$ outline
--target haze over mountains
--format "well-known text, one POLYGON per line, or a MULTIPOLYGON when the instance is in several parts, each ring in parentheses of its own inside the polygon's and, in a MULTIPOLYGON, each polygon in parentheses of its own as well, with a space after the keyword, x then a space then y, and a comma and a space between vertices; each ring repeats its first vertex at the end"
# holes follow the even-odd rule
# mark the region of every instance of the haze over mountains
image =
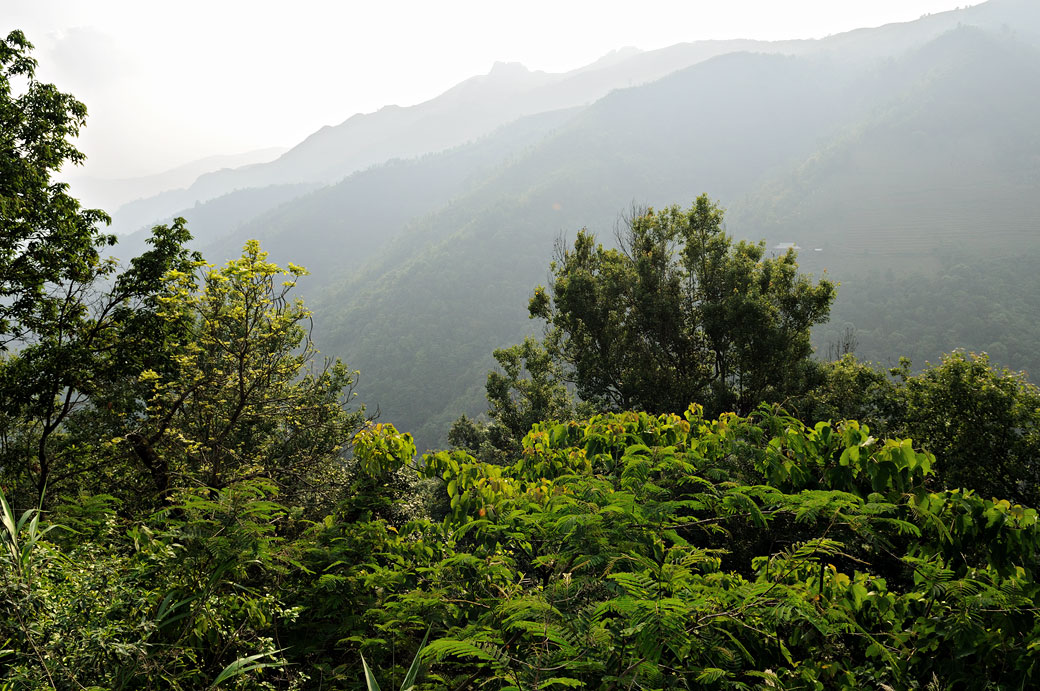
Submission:
MULTIPOLYGON (((284 153, 287 149, 275 147, 231 155, 215 155, 185 164, 172 169, 151 175, 113 179, 96 177, 74 169, 66 172, 66 180, 75 187, 84 206, 124 211, 124 206, 136 201, 145 201, 157 196, 185 189, 201 176, 216 170, 239 168, 273 160, 284 153)), ((140 226, 151 220, 152 211, 148 210, 140 221, 140 226)), ((124 220, 124 227, 136 227, 134 220, 124 220)), ((197 200, 189 197, 192 204, 197 200)))
MULTIPOLYGON (((539 327, 526 319, 526 301, 533 287, 544 280, 555 240, 587 226, 608 243, 618 214, 634 204, 684 204, 705 191, 728 208, 728 229, 735 237, 800 245, 800 266, 843 282, 830 325, 817 335, 821 351, 847 325, 855 326, 861 357, 886 361, 908 354, 921 363, 957 346, 989 351, 1000 364, 1036 371, 1040 362, 1033 297, 1040 298, 1035 269, 1040 194, 1040 4, 1027 0, 994 0, 975 7, 815 41, 693 43, 650 52, 620 50, 583 69, 564 74, 533 73, 516 64, 500 64, 422 105, 384 108, 320 130, 273 161, 203 174, 189 186, 126 205, 115 213, 116 230, 125 233, 183 214, 210 262, 236 256, 246 238, 257 237, 275 261, 300 263, 313 271, 304 288, 322 350, 361 370, 361 398, 400 428, 415 431, 421 444, 439 443, 453 418, 483 410, 483 383, 493 349, 512 344, 539 327)), ((132 257, 146 234, 127 236, 116 254, 132 257)))
MULTIPOLYGON (((134 205, 138 214, 117 216, 115 232, 132 233, 148 212, 156 219, 238 189, 280 184, 337 182, 348 174, 397 158, 410 158, 469 142, 525 115, 590 104, 615 89, 641 85, 716 56, 736 52, 833 55, 845 62, 869 62, 899 54, 964 22, 996 31, 1010 27, 1005 8, 989 4, 924 17, 919 21, 845 33, 819 40, 763 41, 743 40, 699 41, 646 52, 624 47, 587 66, 564 74, 535 73, 516 63, 497 63, 487 75, 474 76, 428 102, 405 108, 389 105, 374 113, 353 115, 337 126, 324 127, 274 160, 256 162, 270 157, 270 150, 243 155, 252 158, 236 166, 229 161, 209 162, 211 168, 190 184, 174 183, 160 195, 141 195, 134 205)), ((1020 0, 1011 0, 1017 17, 1027 19, 1037 11, 1020 0)), ((1015 32, 1037 34, 1033 24, 1014 27, 1015 32)), ((91 181, 97 189, 103 181, 91 181)), ((191 163, 180 170, 199 166, 191 163)), ((125 187, 126 181, 113 181, 125 187)))

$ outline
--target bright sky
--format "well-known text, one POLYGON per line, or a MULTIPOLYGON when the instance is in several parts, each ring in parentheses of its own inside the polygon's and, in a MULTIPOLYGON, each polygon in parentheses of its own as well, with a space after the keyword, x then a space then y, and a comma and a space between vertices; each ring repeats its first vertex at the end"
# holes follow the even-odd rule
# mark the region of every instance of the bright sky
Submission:
POLYGON ((508 3, 502 0, 221 0, 4 0, 0 32, 20 28, 35 45, 40 77, 73 94, 87 105, 91 116, 79 143, 94 175, 119 177, 156 172, 205 156, 295 144, 322 126, 338 124, 356 112, 371 112, 386 104, 411 105, 431 98, 470 76, 487 73, 495 61, 518 61, 530 68, 560 73, 590 63, 613 49, 631 45, 646 50, 704 38, 816 38, 856 28, 908 20, 978 2, 968 0, 641 0, 529 0, 508 3))

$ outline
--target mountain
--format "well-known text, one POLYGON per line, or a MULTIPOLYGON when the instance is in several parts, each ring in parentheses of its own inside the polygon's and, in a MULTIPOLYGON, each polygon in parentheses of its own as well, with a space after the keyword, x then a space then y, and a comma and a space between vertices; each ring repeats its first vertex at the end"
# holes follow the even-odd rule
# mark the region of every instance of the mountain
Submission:
POLYGON ((823 39, 770 42, 746 40, 699 41, 646 52, 630 49, 615 51, 587 66, 561 75, 530 71, 518 64, 497 63, 488 74, 473 77, 432 100, 410 107, 387 106, 374 113, 353 115, 339 125, 322 128, 272 162, 215 170, 211 169, 188 185, 177 185, 118 209, 114 214, 114 231, 128 234, 197 204, 244 188, 303 183, 331 184, 357 171, 397 158, 407 159, 461 145, 526 115, 587 105, 616 89, 642 85, 716 56, 741 51, 795 55, 818 54, 862 65, 899 55, 963 23, 1035 39, 1038 33, 1037 9, 1031 0, 993 0, 983 5, 924 17, 919 21, 845 33, 823 39))
MULTIPOLYGON (((379 406, 385 418, 417 433, 424 443, 441 444, 449 422, 461 412, 477 413, 483 408, 482 385, 492 349, 516 342, 536 327, 524 318, 526 300, 535 284, 543 282, 555 238, 587 225, 608 239, 614 218, 633 201, 655 205, 687 202, 704 190, 731 208, 729 229, 734 235, 773 243, 794 241, 815 251, 802 252, 802 267, 817 273, 828 267, 841 279, 889 270, 939 271, 938 248, 994 256, 1003 250, 1035 251, 1037 184, 1034 168, 1040 149, 1031 124, 1037 93, 1035 48, 1005 35, 961 28, 894 61, 868 67, 822 55, 795 57, 743 54, 722 56, 645 86, 616 91, 575 115, 566 125, 450 205, 413 224, 362 269, 322 295, 315 305, 326 351, 341 354, 362 371, 366 399, 379 406), (983 219, 1000 230, 984 236, 977 232, 983 219)), ((855 323, 840 299, 834 314, 855 323)), ((946 350, 969 344, 947 341, 938 345, 946 350)))
POLYGON ((656 205, 687 200, 706 188, 722 199, 738 198, 763 176, 814 145, 820 130, 834 127, 862 103, 826 61, 804 62, 781 56, 738 54, 718 58, 644 87, 615 92, 578 114, 564 127, 453 204, 411 228, 397 243, 356 277, 324 295, 316 307, 329 352, 344 353, 364 374, 366 387, 387 418, 429 439, 461 412, 477 413, 482 407, 482 385, 492 350, 518 340, 531 328, 524 317, 527 295, 546 272, 556 234, 586 226, 608 231, 618 212, 632 199, 656 205), (712 97, 725 85, 727 99, 712 97), (431 411, 438 411, 433 420, 423 419, 431 411))
MULTIPOLYGON (((65 177, 76 196, 86 208, 118 209, 135 200, 152 197, 168 190, 187 187, 202 175, 216 170, 237 168, 273 160, 285 152, 285 148, 269 148, 239 154, 210 156, 158 173, 143 176, 113 179, 84 175, 75 170, 69 172, 65 177)), ((155 219, 146 212, 143 217, 117 223, 117 227, 124 230, 146 224, 155 219)))
MULTIPOLYGON (((291 185, 277 185, 239 190, 209 201, 196 204, 189 208, 181 209, 164 217, 152 219, 146 226, 131 234, 119 236, 118 243, 109 253, 116 257, 124 259, 139 255, 148 248, 147 241, 151 236, 151 227, 160 224, 170 224, 176 216, 185 218, 193 236, 191 246, 195 248, 211 247, 230 235, 250 219, 263 214, 320 187, 314 184, 299 183, 291 185)), ((213 260, 230 258, 238 253, 221 249, 209 255, 213 260)), ((238 245, 237 250, 241 250, 243 242, 238 245)))
POLYGON ((1040 212, 1040 199, 1033 194, 1040 182, 1040 141, 1033 114, 1040 111, 1040 52, 1034 47, 971 27, 962 27, 943 36, 879 74, 882 81, 899 86, 887 102, 868 117, 849 125, 793 170, 781 174, 757 196, 761 207, 747 210, 746 223, 844 258, 876 256, 892 261, 906 260, 936 247, 970 247, 991 252, 1012 252, 1034 236, 1040 212), (988 228, 982 244, 979 228, 988 228))
POLYGON ((843 282, 830 325, 817 336, 820 347, 839 340, 845 327, 856 327, 859 356, 895 365, 899 356, 912 357, 918 366, 956 348, 988 352, 996 363, 1035 374, 1040 371, 1040 330, 1032 317, 1040 286, 1034 267, 1040 256, 1040 141, 1033 116, 1040 108, 1040 50, 1011 38, 1010 32, 989 33, 965 26, 938 39, 891 69, 923 75, 870 117, 850 125, 792 170, 777 176, 734 216, 735 222, 813 249, 802 254, 802 265, 818 271, 825 266, 843 282))
POLYGON ((114 215, 114 226, 119 233, 131 233, 179 210, 244 188, 303 183, 334 183, 353 173, 395 159, 412 158, 458 146, 487 135, 502 126, 528 115, 588 105, 612 90, 654 80, 689 65, 717 55, 753 47, 765 51, 784 51, 799 42, 707 41, 646 53, 630 50, 611 53, 592 64, 561 75, 531 71, 516 63, 496 63, 488 74, 472 77, 430 101, 409 107, 387 106, 372 114, 355 114, 339 125, 322 128, 272 162, 204 173, 187 186, 168 190, 121 208, 114 215))
POLYGON ((625 50, 569 75, 544 75, 504 64, 428 103, 354 118, 320 132, 273 163, 207 177, 243 188, 183 210, 213 262, 235 255, 247 237, 258 237, 275 261, 303 264, 313 271, 302 287, 315 314, 316 336, 323 349, 361 370, 363 399, 425 445, 439 445, 452 418, 483 411, 483 384, 493 349, 516 342, 539 327, 524 316, 529 293, 546 275, 554 244, 586 225, 609 242, 619 214, 633 205, 686 204, 705 191, 728 207, 728 230, 737 237, 800 245, 802 269, 842 280, 832 324, 816 334, 821 350, 847 326, 856 328, 864 357, 891 362, 901 354, 932 358, 955 347, 988 348, 1015 367, 1040 368, 1040 340, 1025 309, 1040 292, 1029 266, 1040 252, 1035 242, 1040 152, 1035 129, 1040 17, 1035 2, 993 0, 981 6, 815 41, 694 43, 643 53, 625 50), (483 124, 533 110, 474 139, 460 122, 465 103, 483 124), (247 187, 248 175, 258 184, 314 174, 310 187, 247 187), (387 142, 428 152, 371 165, 391 149, 387 142), (491 93, 516 95, 514 104, 475 106, 491 93), (1008 278, 986 279, 991 267, 1007 267, 1008 278), (315 188, 319 178, 343 173, 341 181, 315 188), (970 297, 950 282, 973 286, 970 297), (471 138, 449 147, 453 136, 471 138))
MULTIPOLYGON (((477 184, 510 158, 518 155, 575 115, 576 109, 549 112, 523 118, 473 142, 446 151, 408 160, 399 159, 355 173, 337 184, 325 186, 304 183, 243 189, 178 211, 154 222, 168 223, 176 216, 185 218, 193 235, 192 247, 203 249, 210 259, 218 262, 237 256, 247 239, 257 238, 274 261, 297 263, 311 270, 311 288, 336 281, 342 273, 355 270, 378 249, 395 237, 411 220, 432 212, 477 184)), ((150 231, 143 229, 121 238, 115 255, 128 258, 144 250, 150 231)))
POLYGON ((963 23, 1037 37, 1037 8, 1028 0, 992 0, 984 5, 924 17, 919 21, 845 33, 823 39, 768 42, 747 40, 699 41, 646 52, 630 49, 615 51, 587 66, 562 74, 533 73, 517 63, 497 63, 488 74, 472 77, 432 100, 410 107, 387 106, 371 114, 355 114, 339 125, 324 127, 272 162, 208 171, 186 186, 173 187, 118 209, 114 215, 114 232, 130 233, 199 203, 245 188, 304 183, 332 184, 351 174, 396 158, 407 159, 461 145, 527 115, 588 105, 616 89, 642 85, 716 56, 742 51, 797 55, 816 54, 834 57, 847 63, 868 64, 882 58, 896 56, 963 23))

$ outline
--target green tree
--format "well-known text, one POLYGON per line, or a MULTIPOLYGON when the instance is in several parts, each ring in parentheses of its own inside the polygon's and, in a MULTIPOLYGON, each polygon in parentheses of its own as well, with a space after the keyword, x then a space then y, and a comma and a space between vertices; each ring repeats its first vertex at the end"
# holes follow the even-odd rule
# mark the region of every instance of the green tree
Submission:
POLYGON ((108 459, 98 451, 99 441, 119 427, 119 420, 134 416, 142 408, 138 388, 126 386, 127 375, 148 367, 161 368, 165 327, 158 318, 156 296, 163 288, 166 271, 189 268, 196 259, 183 245, 190 237, 182 221, 155 228, 148 251, 121 269, 116 259, 102 259, 101 249, 115 240, 98 229, 109 218, 98 210, 82 210, 65 185, 51 179, 66 164, 79 164, 85 159, 72 143, 86 119, 86 107, 71 96, 36 80, 32 45, 16 30, 0 41, 0 475, 17 505, 34 506, 49 488, 51 493, 84 488, 83 478, 105 476, 108 459))
POLYGON ((100 233, 97 226, 110 222, 108 216, 99 210, 81 210, 79 202, 70 196, 66 184, 54 182, 51 177, 67 163, 80 164, 85 158, 71 142, 86 120, 86 107, 70 95, 59 91, 54 85, 41 83, 35 77, 36 62, 31 56, 32 46, 21 31, 13 31, 0 41, 0 350, 47 330, 58 320, 69 317, 65 286, 88 284, 106 269, 99 255, 99 248, 114 243, 114 236, 100 233))
POLYGON ((896 371, 899 378, 899 393, 904 412, 897 428, 899 434, 911 436, 936 456, 938 477, 946 487, 972 489, 986 497, 1000 497, 1035 505, 1040 499, 1040 392, 1023 374, 992 366, 986 354, 969 354, 958 351, 944 357, 940 364, 927 368, 916 376, 909 373, 909 361, 896 371))
POLYGON ((551 267, 553 280, 549 289, 538 288, 530 304, 530 314, 547 322, 545 348, 567 368, 566 377, 575 385, 578 396, 601 409, 676 412, 697 401, 713 412, 731 410, 746 413, 763 401, 782 401, 805 390, 815 370, 809 338, 810 327, 827 320, 836 286, 824 278, 816 283, 798 272, 794 251, 767 258, 764 243, 733 242, 723 230, 723 211, 705 195, 684 212, 679 207, 636 213, 619 233, 619 249, 606 249, 582 230, 571 249, 560 249, 551 267))
POLYGON ((486 461, 504 464, 510 461, 520 449, 520 442, 536 422, 567 419, 581 413, 590 413, 589 407, 578 403, 565 384, 562 367, 540 341, 529 337, 523 343, 493 351, 493 355, 501 369, 489 372, 486 381, 486 395, 489 406, 487 423, 471 420, 465 414, 454 422, 449 432, 448 441, 455 448, 464 449, 486 461))
POLYGON ((903 429, 899 423, 905 416, 905 407, 898 393, 900 385, 890 372, 859 360, 851 353, 847 353, 836 360, 821 364, 818 380, 813 387, 803 395, 791 401, 788 407, 802 420, 831 420, 854 419, 870 424, 872 429, 882 434, 889 434, 894 423, 897 429, 903 429))
POLYGON ((248 242, 242 256, 220 268, 201 264, 199 272, 168 271, 159 314, 175 338, 164 344, 173 365, 166 371, 147 369, 138 372, 137 379, 146 389, 147 410, 128 422, 119 443, 151 479, 153 492, 166 497, 175 486, 203 486, 218 489, 248 478, 267 478, 280 484, 284 501, 319 511, 345 483, 342 455, 345 447, 364 421, 363 408, 347 412, 357 375, 339 361, 321 358, 310 336, 310 312, 290 293, 305 270, 290 264, 285 270, 267 260, 256 241, 248 242))
POLYGON ((574 415, 574 400, 561 381, 561 373, 558 364, 553 361, 550 353, 536 339, 528 338, 521 344, 495 351, 493 355, 503 372, 492 371, 488 375, 486 386, 490 417, 505 427, 518 444, 536 422, 565 419, 574 415))
POLYGON ((1003 497, 1035 506, 1040 499, 1040 415, 1040 391, 1020 372, 993 366, 986 355, 956 351, 943 357, 942 361, 914 374, 909 360, 903 359, 900 366, 886 371, 848 356, 823 366, 821 382, 794 404, 802 419, 863 419, 882 434, 911 437, 936 456, 934 483, 945 487, 971 489, 987 497, 1003 497))
MULTIPOLYGON (((154 227, 149 250, 135 259, 120 273, 115 261, 103 262, 100 269, 79 278, 53 282, 59 297, 49 299, 58 312, 56 319, 36 319, 28 341, 0 360, 0 471, 17 503, 32 505, 45 494, 81 491, 115 492, 111 456, 104 443, 142 412, 145 392, 136 375, 145 369, 170 370, 172 364, 165 343, 185 335, 173 336, 170 325, 160 317, 158 297, 164 289, 166 272, 191 268, 198 257, 183 246, 190 237, 180 218, 171 226, 154 227)), ((123 487, 123 494, 135 494, 139 486, 123 487)))

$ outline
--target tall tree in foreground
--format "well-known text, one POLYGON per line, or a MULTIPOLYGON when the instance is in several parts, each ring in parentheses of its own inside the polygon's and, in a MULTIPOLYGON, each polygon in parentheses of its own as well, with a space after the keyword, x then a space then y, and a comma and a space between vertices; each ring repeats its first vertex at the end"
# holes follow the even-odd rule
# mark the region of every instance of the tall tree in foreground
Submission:
POLYGON ((59 91, 54 85, 41 83, 35 77, 36 62, 30 54, 33 47, 21 31, 12 31, 5 39, 0 37, 0 349, 30 335, 64 314, 63 284, 88 282, 101 268, 98 248, 115 242, 113 236, 100 233, 97 226, 110 222, 108 216, 99 210, 81 210, 79 202, 68 194, 67 185, 50 179, 68 163, 79 164, 86 158, 71 142, 86 121, 86 107, 72 96, 59 91))
POLYGON ((114 260, 100 264, 99 269, 77 278, 54 279, 55 297, 47 299, 54 316, 39 315, 16 351, 0 359, 0 477, 19 504, 32 506, 47 494, 87 491, 134 495, 141 489, 124 475, 117 482, 107 441, 143 412, 145 390, 136 379, 145 368, 170 372, 172 352, 166 344, 187 339, 188 333, 160 317, 159 297, 165 289, 167 272, 192 270, 199 257, 183 247, 190 236, 181 218, 171 226, 157 226, 148 242, 152 246, 120 272, 114 260))
POLYGON ((363 410, 347 411, 357 376, 338 360, 322 359, 310 338, 310 312, 291 293, 304 269, 291 265, 286 270, 268 261, 256 241, 248 242, 241 257, 219 268, 203 265, 201 274, 170 271, 160 313, 170 332, 180 337, 166 344, 172 365, 166 372, 149 368, 136 375, 148 408, 134 420, 129 421, 120 442, 150 479, 154 491, 165 497, 176 487, 203 486, 219 490, 241 480, 264 478, 280 484, 285 501, 305 506, 333 499, 329 492, 342 485, 344 469, 340 452, 365 420, 363 410))
POLYGON ((16 30, 0 41, 0 480, 18 505, 33 506, 47 493, 81 487, 82 478, 102 476, 101 470, 112 465, 97 443, 140 409, 137 395, 119 382, 147 367, 159 368, 167 335, 158 319, 156 297, 164 286, 163 276, 170 270, 188 270, 198 258, 183 247, 190 236, 181 222, 155 228, 148 250, 121 270, 116 260, 102 258, 101 249, 115 240, 99 229, 109 218, 99 210, 82 210, 65 185, 51 179, 65 164, 79 164, 85 158, 72 143, 86 119, 86 107, 72 96, 36 80, 32 45, 16 30))
POLYGON ((530 315, 546 320, 546 348, 563 364, 579 396, 603 410, 639 409, 654 412, 679 412, 695 401, 713 413, 733 410, 745 414, 764 401, 782 401, 805 390, 815 369, 809 337, 811 327, 827 320, 836 285, 825 279, 816 282, 798 272, 795 252, 767 258, 764 243, 733 242, 723 229, 723 211, 704 194, 685 212, 677 206, 635 214, 618 233, 619 249, 606 249, 588 232, 580 232, 572 249, 560 249, 551 267, 552 283, 548 289, 538 287, 530 304, 530 315))

